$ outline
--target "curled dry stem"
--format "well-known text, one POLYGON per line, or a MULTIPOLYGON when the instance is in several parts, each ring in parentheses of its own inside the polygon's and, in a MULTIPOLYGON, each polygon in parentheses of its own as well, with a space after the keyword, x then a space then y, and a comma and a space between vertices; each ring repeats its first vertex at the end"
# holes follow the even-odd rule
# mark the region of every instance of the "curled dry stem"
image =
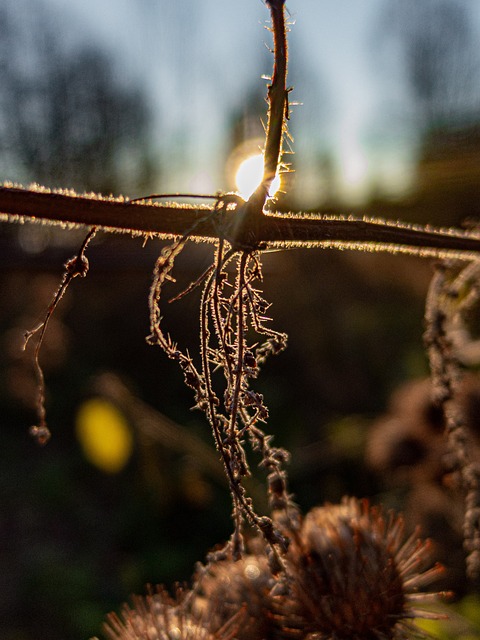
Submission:
POLYGON ((42 445, 46 444, 51 435, 46 422, 45 393, 45 379, 42 367, 39 360, 40 352, 48 325, 50 319, 60 301, 63 297, 69 285, 74 278, 78 276, 84 277, 88 274, 89 263, 85 253, 88 245, 95 235, 97 230, 94 226, 89 232, 84 240, 78 253, 66 262, 65 269, 61 282, 49 305, 44 319, 32 329, 25 332, 23 349, 25 349, 30 340, 38 333, 38 339, 34 351, 34 364, 37 381, 37 393, 38 393, 36 405, 37 411, 37 424, 30 428, 31 435, 42 445))

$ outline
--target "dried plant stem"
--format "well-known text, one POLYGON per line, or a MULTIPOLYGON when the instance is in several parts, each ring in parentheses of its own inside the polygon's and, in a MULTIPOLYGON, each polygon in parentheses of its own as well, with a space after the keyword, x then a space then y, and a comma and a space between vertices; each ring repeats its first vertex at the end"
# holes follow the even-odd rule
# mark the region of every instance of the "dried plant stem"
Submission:
MULTIPOLYGON (((187 233, 192 240, 216 242, 220 235, 234 244, 235 238, 229 230, 234 229, 236 217, 240 212, 241 204, 221 212, 221 217, 213 215, 217 210, 211 207, 194 207, 186 205, 133 204, 123 201, 99 197, 70 195, 0 186, 0 221, 32 221, 64 225, 76 225, 95 226, 106 231, 153 235, 168 238, 179 238, 187 233)), ((261 216, 250 231, 252 244, 260 249, 297 247, 316 248, 333 248, 388 252, 392 253, 401 252, 428 257, 471 257, 480 251, 480 234, 456 229, 445 229, 373 219, 346 218, 307 214, 270 214, 261 216)))
MULTIPOLYGON (((247 289, 253 277, 247 269, 252 256, 245 252, 237 254, 224 247, 224 242, 220 241, 216 251, 215 271, 206 283, 201 300, 201 330, 202 378, 205 384, 207 415, 212 427, 217 448, 220 452, 234 500, 233 518, 235 523, 232 548, 234 557, 240 557, 243 547, 240 530, 243 517, 262 532, 276 554, 275 546, 283 541, 274 531, 271 519, 257 515, 250 498, 246 496, 242 481, 250 473, 242 443, 243 433, 253 427, 257 417, 249 415, 245 405, 247 390, 247 368, 245 362, 248 351, 246 335, 248 313, 247 300, 247 289), (223 369, 226 384, 223 414, 219 412, 220 402, 214 388, 212 367, 223 369), (232 295, 229 299, 224 297, 223 289, 226 284, 224 268, 233 258, 237 258, 237 273, 232 295), (209 326, 211 320, 215 335, 219 349, 212 348, 212 337, 209 326), (245 428, 239 429, 238 420, 244 418, 245 428)), ((250 366, 258 366, 252 353, 250 366)), ((277 554, 276 561, 280 562, 277 554)))
POLYGON ((426 323, 425 342, 429 355, 435 399, 443 406, 450 453, 455 461, 462 488, 465 494, 464 545, 467 556, 467 575, 477 583, 480 579, 480 466, 471 456, 471 429, 464 408, 459 400, 463 375, 463 364, 461 360, 459 346, 456 342, 455 336, 460 327, 462 335, 468 334, 466 322, 469 313, 478 302, 480 295, 478 280, 480 273, 480 264, 476 262, 465 265, 456 261, 439 265, 431 283, 426 302, 426 323))
POLYGON ((187 235, 163 250, 156 264, 150 295, 151 342, 159 345, 169 357, 177 361, 183 370, 186 384, 194 390, 196 407, 205 413, 211 426, 216 447, 223 463, 233 500, 233 518, 235 526, 229 549, 233 556, 239 558, 243 551, 242 524, 244 520, 261 531, 271 550, 272 567, 281 567, 280 551, 286 549, 286 543, 282 535, 277 532, 270 518, 258 515, 243 485, 243 481, 250 473, 243 442, 247 434, 254 449, 260 452, 262 464, 269 474, 269 483, 275 475, 276 508, 287 508, 289 501, 286 493, 286 478, 280 467, 288 458, 287 453, 270 445, 270 438, 263 433, 258 424, 269 416, 262 397, 249 388, 249 378, 254 378, 267 356, 281 351, 286 346, 286 336, 265 327, 266 318, 264 314, 269 305, 252 285, 261 278, 261 267, 258 256, 245 251, 236 251, 223 239, 218 240, 212 266, 180 294, 170 299, 175 300, 187 293, 204 281, 200 307, 200 368, 196 366, 188 353, 182 351, 162 329, 162 316, 160 308, 164 285, 169 281, 174 282, 172 271, 175 260, 187 243, 187 235), (249 345, 249 327, 267 338, 265 343, 249 345), (234 278, 227 268, 233 262, 237 265, 234 278), (223 372, 223 384, 218 378, 217 370, 223 372))
MULTIPOLYGON (((236 287, 238 294, 239 300, 237 300, 237 315, 236 324, 238 333, 236 343, 236 352, 235 356, 236 364, 236 372, 240 372, 244 366, 245 338, 246 327, 244 296, 246 268, 248 260, 248 254, 242 253, 239 261, 236 287)), ((242 385, 242 375, 235 375, 230 412, 230 419, 229 432, 231 437, 235 437, 237 419, 238 421, 240 393, 242 385)))
POLYGON ((77 255, 67 261, 61 282, 47 310, 45 319, 32 329, 26 332, 24 338, 24 350, 32 337, 38 333, 39 335, 34 351, 34 364, 37 381, 37 390, 38 396, 36 404, 37 410, 37 424, 31 427, 30 432, 37 440, 38 443, 43 445, 49 440, 51 435, 46 422, 45 395, 45 380, 43 370, 39 360, 40 352, 49 321, 57 306, 64 295, 71 281, 77 276, 85 277, 88 271, 89 265, 88 260, 85 255, 86 248, 96 233, 96 229, 94 226, 90 231, 84 240, 77 255))
POLYGON ((262 181, 245 204, 239 211, 232 227, 232 238, 236 246, 242 249, 256 249, 259 245, 259 229, 263 223, 265 204, 268 198, 271 185, 276 175, 282 152, 283 137, 286 126, 286 118, 288 110, 288 93, 286 88, 287 66, 287 45, 284 0, 265 0, 271 15, 274 50, 274 62, 271 83, 268 87, 268 116, 264 154, 264 168, 262 181))
POLYGON ((262 183, 267 195, 277 171, 282 149, 282 142, 285 125, 288 101, 288 95, 286 86, 288 54, 285 19, 285 0, 267 0, 267 4, 270 10, 271 14, 274 43, 274 64, 271 84, 268 88, 268 100, 269 104, 267 130, 264 157, 264 173, 262 183))

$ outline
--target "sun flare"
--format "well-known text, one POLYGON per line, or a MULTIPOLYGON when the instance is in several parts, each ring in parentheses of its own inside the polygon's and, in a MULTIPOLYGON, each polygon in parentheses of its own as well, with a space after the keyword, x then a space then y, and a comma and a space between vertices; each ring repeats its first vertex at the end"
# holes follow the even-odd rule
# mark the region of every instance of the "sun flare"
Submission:
MULTIPOLYGON (((262 181, 264 165, 264 159, 263 154, 257 154, 248 157, 242 161, 237 170, 235 180, 238 192, 244 199, 248 199, 262 181)), ((270 195, 276 194, 280 187, 280 178, 277 173, 272 183, 270 190, 270 195)))

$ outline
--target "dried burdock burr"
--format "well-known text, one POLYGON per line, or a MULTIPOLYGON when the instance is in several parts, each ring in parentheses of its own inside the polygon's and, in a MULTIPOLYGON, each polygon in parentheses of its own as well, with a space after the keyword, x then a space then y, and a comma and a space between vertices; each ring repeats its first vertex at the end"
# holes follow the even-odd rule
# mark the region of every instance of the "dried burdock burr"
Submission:
MULTIPOLYGON (((270 630, 272 626, 270 592, 275 583, 275 579, 271 573, 265 551, 259 549, 259 554, 246 554, 239 560, 228 559, 211 563, 202 570, 202 575, 199 580, 199 594, 194 601, 193 609, 195 613, 203 619, 208 620, 211 628, 222 628, 235 613, 244 609, 244 618, 235 636, 236 640, 248 640, 271 637, 270 630), (212 607, 212 603, 219 604, 212 607)), ((262 541, 258 540, 259 546, 263 546, 262 541)))
POLYGON ((121 615, 110 614, 104 627, 107 640, 253 640, 257 639, 360 640, 406 640, 426 637, 415 623, 415 618, 440 618, 445 616, 423 608, 450 594, 423 590, 432 586, 444 571, 440 565, 431 563, 431 543, 418 538, 417 532, 406 537, 403 518, 353 498, 344 498, 341 504, 313 508, 302 521, 298 518, 299 530, 292 530, 291 544, 284 557, 284 572, 273 576, 265 551, 269 547, 261 537, 253 539, 248 552, 240 560, 212 555, 208 563, 197 571, 192 592, 179 593, 174 600, 163 590, 151 591, 146 597, 134 596, 131 605, 124 605, 121 615))
POLYGON ((191 610, 192 592, 183 593, 179 592, 175 598, 171 598, 160 586, 154 593, 151 589, 149 594, 145 596, 133 596, 131 605, 124 603, 120 616, 115 613, 108 614, 104 629, 105 636, 110 640, 231 640, 236 637, 243 611, 239 610, 236 615, 231 616, 219 627, 212 631, 213 626, 209 618, 213 615, 214 606, 207 607, 203 616, 195 617, 191 610))
POLYGON ((385 515, 381 509, 369 506, 368 502, 345 497, 341 504, 314 508, 305 518, 299 535, 288 554, 287 594, 273 597, 274 614, 282 636, 302 638, 311 637, 317 640, 405 640, 412 637, 424 637, 414 622, 415 618, 441 617, 423 609, 423 605, 439 599, 444 594, 419 591, 431 585, 442 572, 441 566, 430 563, 430 542, 419 540, 416 534, 405 537, 403 519, 392 514, 385 515))

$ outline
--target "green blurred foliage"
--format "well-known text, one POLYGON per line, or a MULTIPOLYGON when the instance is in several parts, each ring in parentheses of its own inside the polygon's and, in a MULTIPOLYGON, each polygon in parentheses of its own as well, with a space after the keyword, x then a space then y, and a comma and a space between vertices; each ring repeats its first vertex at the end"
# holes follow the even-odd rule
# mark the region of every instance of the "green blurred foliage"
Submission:
POLYGON ((480 636, 480 599, 478 595, 468 595, 458 602, 442 609, 440 613, 447 615, 449 619, 429 620, 421 620, 417 622, 418 626, 423 630, 439 640, 477 640, 480 636))

